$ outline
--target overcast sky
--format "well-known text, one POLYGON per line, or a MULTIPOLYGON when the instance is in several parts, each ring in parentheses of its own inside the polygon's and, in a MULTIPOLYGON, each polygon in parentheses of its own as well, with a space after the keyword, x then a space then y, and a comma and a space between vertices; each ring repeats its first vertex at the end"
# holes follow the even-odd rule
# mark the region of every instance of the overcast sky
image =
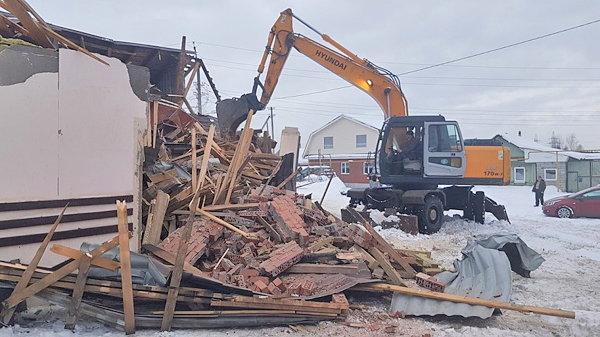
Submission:
MULTIPOLYGON (((354 53, 396 73, 401 73, 481 52, 600 19, 600 1, 520 1, 324 1, 320 0, 286 1, 121 1, 29 0, 30 4, 48 22, 118 40, 179 48, 182 35, 186 35, 190 50, 194 41, 224 99, 250 91, 269 31, 281 11, 289 7, 301 18, 322 32, 328 34, 354 53)), ((516 135, 519 130, 525 138, 546 144, 553 131, 563 137, 574 132, 585 149, 600 149, 600 22, 588 26, 504 50, 400 77, 402 89, 408 99, 410 115, 442 114, 448 119, 459 121, 464 138, 485 138, 504 133, 516 135)), ((369 96, 354 87, 312 94, 348 84, 299 53, 292 51, 270 105, 274 107, 276 132, 287 126, 297 126, 302 133, 303 145, 311 132, 343 112, 379 128, 383 120, 383 113, 369 96)), ((321 43, 320 38, 296 20, 294 30, 321 43)), ((255 125, 260 127, 268 115, 265 111, 255 117, 255 125)), ((213 102, 207 108, 214 110, 213 102)))

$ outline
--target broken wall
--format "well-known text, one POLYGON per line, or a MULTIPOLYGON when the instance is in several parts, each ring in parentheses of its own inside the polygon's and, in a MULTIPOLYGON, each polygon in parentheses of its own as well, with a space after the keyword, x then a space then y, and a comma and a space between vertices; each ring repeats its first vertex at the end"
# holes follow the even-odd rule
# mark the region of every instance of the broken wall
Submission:
MULTIPOLYGON (((20 259, 24 263, 28 263, 64 205, 70 204, 53 240, 76 249, 83 241, 100 242, 117 235, 116 200, 127 200, 130 226, 134 233, 131 244, 133 251, 139 248, 140 196, 142 149, 141 141, 146 125, 147 103, 134 94, 144 92, 149 84, 139 78, 149 78, 142 68, 127 68, 120 60, 99 56, 111 64, 106 66, 79 52, 63 49, 58 52, 41 48, 21 46, 11 46, 0 49, 0 108, 4 122, 0 126, 0 141, 3 145, 0 152, 3 163, 0 167, 0 255, 2 260, 20 259), (132 85, 146 87, 133 89, 132 85)), ((45 254, 41 266, 50 266, 64 260, 55 254, 45 254)))

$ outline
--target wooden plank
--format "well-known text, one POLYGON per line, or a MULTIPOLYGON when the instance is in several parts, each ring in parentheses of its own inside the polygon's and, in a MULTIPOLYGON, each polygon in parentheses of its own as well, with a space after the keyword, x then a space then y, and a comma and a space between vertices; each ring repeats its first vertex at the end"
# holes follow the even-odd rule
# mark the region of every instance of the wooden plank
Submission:
POLYGON ((214 307, 221 307, 242 308, 246 309, 250 308, 261 309, 281 310, 300 309, 306 312, 316 313, 335 314, 341 314, 341 309, 323 308, 318 308, 302 307, 298 308, 292 304, 282 301, 279 303, 263 303, 241 302, 223 301, 217 300, 213 300, 210 305, 214 307))
MULTIPOLYGON (((293 310, 193 310, 189 311, 175 311, 174 314, 184 316, 242 316, 265 315, 288 315, 297 313, 293 310)), ((156 315, 163 315, 165 311, 152 311, 151 314, 156 315)))
POLYGON ((213 204, 218 204, 224 201, 227 192, 231 181, 232 177, 237 170, 238 163, 241 159, 239 158, 242 152, 247 152, 247 147, 245 151, 242 146, 245 140, 250 129, 250 123, 254 114, 254 110, 250 110, 246 121, 245 126, 237 146, 227 170, 226 174, 221 183, 215 194, 213 204))
MULTIPOLYGON (((166 251, 153 245, 146 244, 141 247, 150 252, 161 259, 173 265, 175 265, 176 255, 166 251)), ((187 272, 195 276, 200 277, 207 277, 208 275, 203 272, 189 263, 184 261, 183 269, 187 272)))
POLYGON ((284 271, 284 273, 295 274, 335 274, 354 275, 358 274, 359 270, 357 265, 348 264, 344 265, 335 265, 319 264, 301 263, 297 263, 284 271))
POLYGON ((390 278, 393 284, 398 285, 405 286, 405 285, 399 273, 395 270, 391 264, 380 250, 376 247, 372 247, 369 251, 390 278))
MULTIPOLYGON (((88 278, 85 285, 84 290, 88 292, 96 293, 118 298, 122 298, 121 282, 102 281, 88 278)), ((220 298, 222 294, 213 294, 212 292, 201 289, 181 287, 178 301, 197 303, 210 303, 210 298, 220 298)), ((135 285, 133 292, 136 299, 143 298, 157 300, 166 300, 169 289, 164 287, 135 285)), ((50 287, 55 288, 71 290, 75 289, 75 282, 72 277, 67 277, 54 283, 50 287)), ((0 273, 0 280, 12 282, 18 282, 21 276, 8 275, 0 273)), ((31 279, 40 279, 41 277, 37 275, 31 279)))
MULTIPOLYGON (((27 267, 21 279, 17 284, 12 292, 11 296, 18 293, 22 291, 26 288, 30 281, 32 276, 36 269, 44 253, 54 234, 56 229, 62 218, 68 206, 68 202, 64 207, 47 234, 30 263, 27 267)), ((10 308, 4 305, 1 314, 3 324, 9 324, 12 317, 16 308, 10 308)))
POLYGON ((419 250, 415 250, 400 248, 395 248, 393 249, 401 253, 416 255, 418 254, 420 255, 424 255, 429 258, 431 258, 431 251, 419 250))
POLYGON ((135 334, 135 323, 133 295, 129 241, 130 237, 127 225, 127 205, 125 201, 117 201, 117 211, 119 238, 119 255, 121 266, 121 281, 123 294, 124 322, 125 330, 126 334, 135 334))
POLYGON ((154 206, 148 216, 148 219, 151 220, 147 225, 145 229, 142 244, 150 244, 157 245, 160 241, 160 237, 163 225, 164 220, 170 200, 170 196, 166 193, 161 190, 159 190, 156 197, 154 206))
POLYGON ((310 301, 298 300, 291 298, 276 299, 268 298, 260 298, 237 295, 233 297, 233 301, 239 302, 259 304, 277 304, 281 303, 305 309, 308 308, 314 308, 319 310, 324 308, 333 309, 344 309, 348 307, 344 304, 338 303, 326 302, 310 301))
POLYGON ((198 208, 199 202, 199 198, 201 194, 208 167, 208 164, 211 151, 210 151, 215 143, 214 142, 214 138, 215 128, 214 124, 209 127, 209 132, 201 166, 201 170, 199 178, 199 187, 194 191, 193 189, 193 195, 192 199, 189 204, 189 210, 195 212, 198 208))
POLYGON ((353 215, 355 219, 359 220, 363 226, 375 240, 378 244, 379 249, 380 248, 389 255, 391 259, 392 259, 402 266, 411 278, 412 277, 416 276, 416 272, 405 259, 376 232, 365 218, 352 207, 345 208, 353 215))
MULTIPOLYGON (((14 307, 24 300, 40 292, 77 269, 79 265, 81 258, 77 258, 42 279, 41 280, 30 285, 18 293, 14 293, 7 299, 3 303, 4 306, 9 308, 14 307)), ((110 240, 105 242, 90 252, 93 258, 99 257, 107 251, 118 246, 119 242, 119 237, 117 236, 110 240)))
POLYGON ((205 211, 201 209, 198 209, 198 213, 223 226, 247 238, 248 237, 255 237, 256 235, 255 233, 251 233, 243 231, 223 220, 217 217, 212 214, 205 211))
POLYGON ((74 330, 77 320, 80 306, 83 295, 88 273, 91 265, 92 259, 91 254, 87 253, 80 259, 79 269, 75 285, 72 294, 72 299, 70 304, 68 308, 68 312, 65 321, 65 329, 74 330))
POLYGON ((544 315, 575 319, 575 312, 571 311, 532 306, 523 305, 506 302, 501 302, 497 301, 451 294, 434 292, 424 290, 386 284, 380 283, 376 284, 362 285, 362 287, 378 290, 385 290, 409 295, 445 301, 449 301, 459 303, 465 303, 473 305, 479 305, 492 308, 511 310, 523 312, 529 312, 544 315))
POLYGON ((211 151, 215 143, 214 140, 215 129, 215 125, 211 124, 209 128, 208 134, 207 136, 206 143, 202 160, 199 178, 199 184, 198 188, 203 188, 205 179, 208 168, 209 158, 210 160, 211 151))
POLYGON ((320 202, 321 206, 323 204, 324 200, 329 188, 332 181, 335 175, 333 172, 330 175, 329 181, 328 182, 324 191, 321 199, 320 202))
POLYGON ((79 46, 68 39, 62 36, 51 29, 52 28, 46 27, 42 27, 47 33, 51 35, 64 45, 68 47, 76 50, 83 53, 92 58, 105 65, 110 66, 109 63, 103 60, 97 56, 93 54, 86 49, 79 46))
POLYGON ((192 188, 195 192, 196 190, 198 185, 197 176, 198 175, 197 168, 197 156, 196 149, 197 143, 196 130, 195 128, 191 128, 191 145, 192 167, 192 188))
MULTIPOLYGON (((68 258, 75 259, 84 257, 85 253, 81 251, 59 244, 54 244, 50 249, 50 251, 57 254, 68 258)), ((90 264, 109 270, 113 271, 120 267, 120 263, 101 257, 96 257, 90 264)))
POLYGON ((19 19, 20 24, 30 33, 27 36, 34 40, 36 44, 46 48, 54 48, 50 42, 47 36, 43 31, 47 28, 40 22, 39 24, 31 17, 26 8, 22 4, 17 1, 9 0, 0 1, 0 7, 5 9, 19 19))
POLYGON ((187 95, 193 83, 194 78, 200 66, 199 62, 195 62, 194 67, 190 76, 190 78, 185 88, 183 93, 183 97, 187 97, 187 95))
POLYGON ((233 210, 242 210, 250 208, 255 208, 259 207, 260 203, 245 203, 241 204, 237 204, 219 205, 211 205, 201 208, 205 211, 212 211, 233 210))
POLYGON ((280 183, 277 187, 278 188, 282 188, 291 180, 301 171, 298 169, 293 172, 280 183))
POLYGON ((253 130, 250 126, 251 121, 253 114, 249 114, 248 120, 246 122, 242 135, 243 139, 242 143, 237 145, 236 152, 240 151, 238 155, 226 196, 224 202, 225 204, 229 204, 230 199, 234 188, 243 169, 250 159, 251 158, 248 152, 251 142, 253 134, 253 130))
POLYGON ((152 105, 152 115, 153 113, 152 121, 153 125, 152 132, 152 148, 156 148, 157 131, 158 119, 158 101, 154 101, 152 105))
POLYGON ((323 239, 312 244, 308 247, 308 250, 313 251, 313 252, 329 244, 333 243, 333 241, 334 241, 332 237, 328 237, 328 238, 323 239))
POLYGON ((152 175, 147 176, 151 181, 152 183, 156 184, 162 181, 167 180, 172 178, 179 179, 176 169, 172 169, 152 175))
POLYGON ((188 245, 191 234, 192 225, 195 215, 195 208, 191 210, 183 231, 177 252, 175 262, 171 276, 171 280, 169 288, 169 292, 167 298, 164 311, 165 311, 161 324, 161 331, 170 331, 178 296, 179 288, 182 276, 185 259, 187 252, 188 245))
POLYGON ((358 245, 355 244, 352 248, 354 250, 360 253, 365 261, 367 261, 369 269, 373 270, 374 269, 379 265, 376 259, 368 253, 368 252, 358 245))

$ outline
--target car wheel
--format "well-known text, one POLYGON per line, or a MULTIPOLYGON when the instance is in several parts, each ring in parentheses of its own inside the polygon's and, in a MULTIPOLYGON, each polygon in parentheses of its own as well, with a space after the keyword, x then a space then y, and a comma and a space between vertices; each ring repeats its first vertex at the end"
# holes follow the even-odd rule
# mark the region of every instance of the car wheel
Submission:
POLYGON ((573 215, 573 213, 571 209, 565 206, 561 206, 557 211, 557 216, 560 218, 571 218, 573 215))

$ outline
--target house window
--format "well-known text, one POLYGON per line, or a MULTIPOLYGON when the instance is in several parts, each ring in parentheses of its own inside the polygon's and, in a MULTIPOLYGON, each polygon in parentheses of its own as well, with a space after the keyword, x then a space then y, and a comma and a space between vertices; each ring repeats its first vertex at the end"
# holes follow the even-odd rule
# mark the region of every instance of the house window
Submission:
POLYGON ((341 174, 346 174, 344 175, 350 174, 350 166, 348 162, 342 162, 341 165, 341 174))
POLYGON ((523 167, 515 167, 514 170, 514 182, 517 183, 524 183, 526 182, 525 175, 525 168, 523 167))
POLYGON ((363 174, 366 175, 370 175, 373 171, 374 166, 372 162, 364 162, 363 165, 363 174))
POLYGON ((324 149, 333 149, 333 136, 329 136, 331 137, 324 137, 324 149))
POLYGON ((544 169, 544 179, 548 181, 556 181, 557 179, 557 173, 556 169, 544 169))
POLYGON ((367 136, 365 135, 356 135, 356 148, 366 148, 367 146, 367 136))

